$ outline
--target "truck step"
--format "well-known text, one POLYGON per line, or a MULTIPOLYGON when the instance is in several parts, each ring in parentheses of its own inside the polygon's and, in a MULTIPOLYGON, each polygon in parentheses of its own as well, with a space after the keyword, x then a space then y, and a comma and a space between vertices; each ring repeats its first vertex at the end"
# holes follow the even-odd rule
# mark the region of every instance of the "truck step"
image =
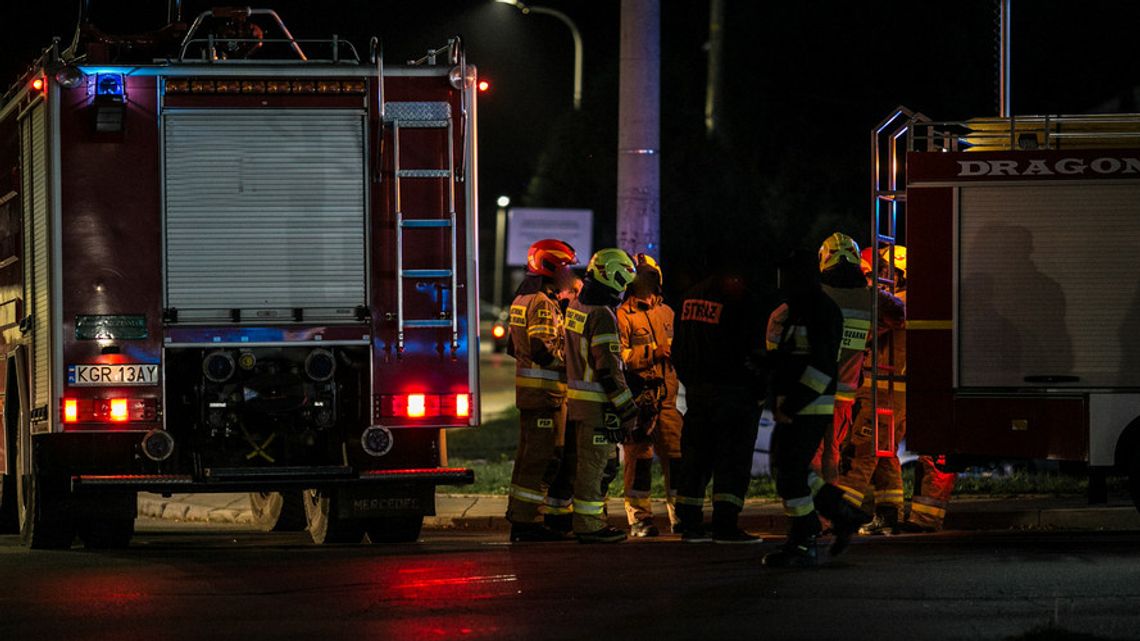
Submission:
POLYGON ((384 117, 387 122, 395 122, 400 127, 447 127, 451 117, 450 103, 444 102, 386 102, 384 109, 384 117))
POLYGON ((444 219, 403 219, 400 225, 405 228, 447 228, 451 227, 451 221, 444 219))
POLYGON ((404 320, 403 325, 404 328, 446 328, 451 326, 452 321, 448 319, 427 319, 423 320, 404 320))
POLYGON ((400 274, 405 278, 450 278, 453 272, 449 269, 403 269, 400 274))
POLYGON ((447 169, 401 169, 396 172, 396 176, 400 178, 449 178, 453 173, 447 169))

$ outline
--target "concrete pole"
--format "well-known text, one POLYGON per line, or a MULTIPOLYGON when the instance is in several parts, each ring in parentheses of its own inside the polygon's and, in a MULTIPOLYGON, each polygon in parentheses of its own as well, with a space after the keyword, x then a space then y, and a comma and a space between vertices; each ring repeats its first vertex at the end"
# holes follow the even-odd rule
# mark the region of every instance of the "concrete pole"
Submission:
POLYGON ((717 128, 720 114, 723 43, 723 28, 725 4, 725 0, 710 0, 709 42, 705 113, 706 134, 710 139, 717 135, 717 128))
POLYGON ((617 238, 618 246, 630 253, 645 252, 656 257, 660 256, 659 138, 660 68, 660 0, 621 0, 621 19, 618 167, 617 238))

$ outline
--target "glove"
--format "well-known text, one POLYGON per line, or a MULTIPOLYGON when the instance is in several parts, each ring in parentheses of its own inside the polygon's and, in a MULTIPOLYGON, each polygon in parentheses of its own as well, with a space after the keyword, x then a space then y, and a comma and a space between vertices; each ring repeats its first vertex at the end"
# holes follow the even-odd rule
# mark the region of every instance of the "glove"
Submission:
POLYGON ((613 411, 607 410, 603 412, 603 420, 602 425, 595 429, 595 432, 603 437, 607 443, 618 444, 625 440, 627 432, 623 424, 622 416, 613 411))

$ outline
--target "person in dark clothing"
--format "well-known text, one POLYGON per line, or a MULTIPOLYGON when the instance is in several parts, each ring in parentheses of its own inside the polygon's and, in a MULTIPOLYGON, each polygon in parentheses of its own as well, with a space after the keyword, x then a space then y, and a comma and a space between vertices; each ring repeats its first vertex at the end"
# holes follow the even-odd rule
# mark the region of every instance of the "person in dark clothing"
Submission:
POLYGON ((777 424, 772 437, 777 489, 790 523, 787 541, 780 549, 764 556, 764 564, 771 567, 810 566, 819 563, 815 540, 821 532, 820 514, 831 521, 835 538, 831 550, 832 556, 841 553, 860 526, 872 518, 841 499, 844 493, 811 470, 811 461, 832 423, 838 375, 837 356, 842 339, 843 317, 838 306, 821 288, 814 254, 795 253, 780 267, 780 290, 786 302, 775 310, 769 318, 767 337, 767 363, 772 369, 773 414, 777 424))
POLYGON ((679 378, 684 386, 687 407, 681 437, 681 466, 676 511, 683 542, 754 543, 762 540, 738 528, 738 519, 750 481, 751 459, 758 428, 762 387, 748 358, 759 353, 762 339, 759 305, 741 277, 723 271, 697 284, 684 295, 676 323, 671 357, 679 378), (703 511, 706 489, 711 477, 713 484, 712 536, 704 527, 703 511))

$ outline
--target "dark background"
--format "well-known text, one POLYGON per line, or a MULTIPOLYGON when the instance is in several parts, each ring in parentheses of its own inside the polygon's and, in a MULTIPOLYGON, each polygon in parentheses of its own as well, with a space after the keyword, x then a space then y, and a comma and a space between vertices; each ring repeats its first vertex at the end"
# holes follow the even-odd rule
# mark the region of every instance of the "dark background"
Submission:
MULTIPOLYGON (((868 238, 870 129, 900 103, 940 120, 996 115, 997 5, 996 0, 901 0, 760 2, 728 0, 725 23, 724 112, 721 136, 708 141, 703 128, 709 3, 705 0, 662 0, 661 181, 662 248, 668 289, 674 293, 698 274, 711 254, 739 256, 763 289, 770 282, 770 262, 792 246, 815 247, 830 231, 843 230, 863 242, 868 238)), ((493 87, 480 98, 479 136, 484 285, 488 292, 496 196, 508 194, 516 205, 580 207, 596 211, 596 248, 613 244, 615 226, 617 103, 620 2, 616 0, 546 0, 535 4, 561 9, 579 23, 585 52, 584 105, 580 113, 571 111, 572 45, 567 27, 552 17, 521 12, 490 0, 332 0, 317 2, 266 0, 257 6, 275 7, 297 37, 346 36, 364 53, 370 35, 382 37, 388 61, 416 57, 455 34, 464 36, 470 58, 493 87)), ((1140 21, 1140 3, 1103 0, 1013 0, 1013 113, 1022 114, 1136 110, 1134 90, 1140 76, 1136 31, 1140 21)), ((12 82, 54 34, 70 40, 81 0, 24 2, 0 1, 0 82, 12 82)), ((97 23, 108 31, 128 32, 161 26, 167 12, 164 0, 92 0, 97 23)), ((188 18, 212 4, 186 0, 188 18)))

